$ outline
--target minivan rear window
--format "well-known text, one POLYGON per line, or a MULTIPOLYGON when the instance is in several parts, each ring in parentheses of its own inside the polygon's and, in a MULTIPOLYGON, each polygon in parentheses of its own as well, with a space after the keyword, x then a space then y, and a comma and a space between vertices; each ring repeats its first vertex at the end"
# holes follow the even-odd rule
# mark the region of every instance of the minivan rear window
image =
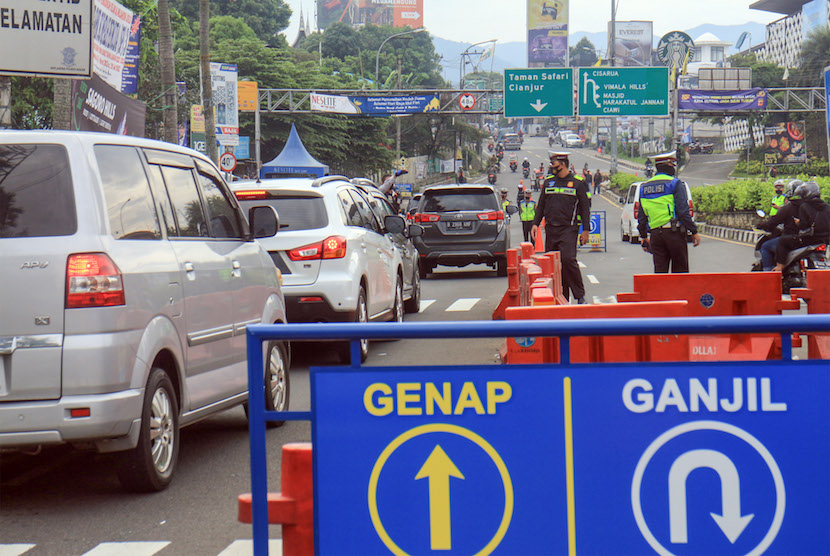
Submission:
POLYGON ((77 230, 77 221, 71 172, 67 152, 63 146, 51 144, 2 144, 0 148, 0 237, 6 238, 72 236, 77 230))
POLYGON ((246 215, 251 207, 269 205, 274 207, 277 211, 281 231, 298 231, 324 228, 329 225, 323 197, 293 196, 282 196, 261 200, 240 200, 239 203, 246 215))
POLYGON ((487 211, 499 209, 497 201, 493 193, 485 190, 459 190, 457 191, 446 191, 431 193, 425 193, 422 202, 422 207, 421 212, 475 211, 487 211))

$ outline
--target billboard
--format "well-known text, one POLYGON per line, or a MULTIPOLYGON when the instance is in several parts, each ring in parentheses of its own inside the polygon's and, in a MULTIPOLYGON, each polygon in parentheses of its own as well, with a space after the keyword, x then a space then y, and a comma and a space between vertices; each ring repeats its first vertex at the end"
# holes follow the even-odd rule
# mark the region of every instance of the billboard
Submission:
POLYGON ((569 19, 568 0, 528 0, 528 66, 532 68, 557 67, 565 67, 569 66, 568 45, 568 25, 569 19))
POLYGON ((91 131, 145 137, 146 104, 125 95, 110 86, 95 73, 89 80, 72 80, 72 118, 71 129, 79 131, 91 131))
POLYGON ((317 14, 318 28, 323 30, 335 22, 343 22, 355 26, 368 24, 383 25, 392 25, 396 27, 410 27, 414 29, 423 27, 423 0, 317 0, 317 14))
POLYGON ((238 73, 236 64, 226 64, 211 62, 210 68, 214 108, 215 109, 216 135, 220 145, 237 145, 239 132, 238 115, 238 73))
POLYGON ((801 164, 807 163, 807 158, 805 134, 806 126, 804 121, 785 122, 764 127, 764 165, 801 164))
POLYGON ((44 4, 27 0, 3 0, 0 28, 0 52, 5 54, 0 59, 0 75, 29 75, 47 77, 89 77, 92 73, 92 34, 93 0, 77 0, 70 2, 44 4))
MULTIPOLYGON (((616 21, 616 35, 614 45, 614 53, 617 66, 635 66, 639 67, 652 65, 653 25, 651 21, 616 21)), ((609 37, 610 35, 610 22, 609 24, 609 37)))
POLYGON ((93 39, 93 71, 112 87, 120 91, 122 87, 122 75, 131 35, 133 24, 133 12, 114 0, 95 0, 93 39))

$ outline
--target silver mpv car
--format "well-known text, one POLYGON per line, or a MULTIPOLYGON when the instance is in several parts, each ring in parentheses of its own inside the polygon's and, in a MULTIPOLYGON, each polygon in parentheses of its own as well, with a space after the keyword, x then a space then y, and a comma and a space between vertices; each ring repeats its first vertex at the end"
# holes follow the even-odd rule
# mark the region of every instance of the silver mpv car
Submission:
MULTIPOLYGON (((118 453, 117 473, 125 488, 138 491, 162 490, 170 483, 176 465, 181 427, 247 401, 246 325, 286 322, 278 270, 249 230, 258 229, 258 237, 274 236, 280 224, 272 207, 253 207, 249 214, 251 228, 215 166, 198 152, 166 143, 108 134, 57 132, 0 131, 0 305, 0 450, 66 443, 118 453)), ((266 408, 285 411, 288 405, 288 347, 276 342, 266 345, 266 408)))

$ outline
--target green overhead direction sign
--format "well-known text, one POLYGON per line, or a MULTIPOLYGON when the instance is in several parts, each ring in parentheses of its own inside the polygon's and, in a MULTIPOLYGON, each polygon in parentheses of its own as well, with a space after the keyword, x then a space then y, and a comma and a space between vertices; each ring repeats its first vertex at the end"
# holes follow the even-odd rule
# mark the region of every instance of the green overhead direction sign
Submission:
POLYGON ((573 71, 569 68, 539 68, 537 69, 506 69, 504 76, 504 116, 510 118, 539 117, 574 116, 573 97, 573 71))
POLYGON ((594 67, 579 69, 578 112, 580 116, 668 116, 670 108, 669 83, 669 69, 664 67, 594 67))

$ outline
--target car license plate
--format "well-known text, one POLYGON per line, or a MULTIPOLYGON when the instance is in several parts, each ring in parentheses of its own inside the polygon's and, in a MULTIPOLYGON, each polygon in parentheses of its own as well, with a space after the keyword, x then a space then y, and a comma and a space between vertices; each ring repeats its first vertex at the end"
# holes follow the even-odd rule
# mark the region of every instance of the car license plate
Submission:
POLYGON ((451 221, 447 223, 448 229, 472 229, 472 221, 451 221))

